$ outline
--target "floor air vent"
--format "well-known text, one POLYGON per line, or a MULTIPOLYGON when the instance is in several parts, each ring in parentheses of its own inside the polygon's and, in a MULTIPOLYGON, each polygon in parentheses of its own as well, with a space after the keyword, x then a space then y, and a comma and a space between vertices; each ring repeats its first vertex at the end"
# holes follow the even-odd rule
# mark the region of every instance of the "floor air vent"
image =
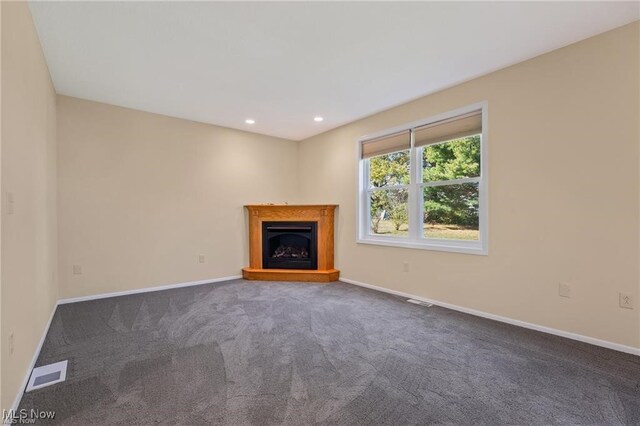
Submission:
POLYGON ((410 303, 427 307, 431 307, 433 305, 430 303, 414 299, 407 299, 406 301, 410 303))
POLYGON ((56 383, 63 382, 66 378, 66 374, 68 361, 66 360, 55 363, 34 368, 33 370, 27 386, 26 392, 38 389, 55 384, 56 383))

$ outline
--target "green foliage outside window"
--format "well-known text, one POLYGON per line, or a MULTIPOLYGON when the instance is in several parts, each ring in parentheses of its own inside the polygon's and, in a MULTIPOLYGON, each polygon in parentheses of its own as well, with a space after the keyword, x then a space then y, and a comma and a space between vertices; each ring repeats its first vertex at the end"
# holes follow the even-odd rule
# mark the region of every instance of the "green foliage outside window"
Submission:
MULTIPOLYGON (((480 136, 476 135, 426 147, 423 151, 423 182, 442 181, 476 177, 480 176, 480 136)), ((424 205, 425 223, 438 223, 478 227, 478 185, 473 183, 462 184, 426 187, 424 191, 425 207, 424 205)))
MULTIPOLYGON (((370 158, 370 187, 383 187, 395 185, 408 185, 410 182, 410 172, 409 165, 410 157, 408 150, 370 158)), ((397 231, 403 223, 407 223, 408 217, 406 202, 407 202, 407 190, 382 190, 373 192, 371 196, 371 225, 373 233, 378 233, 380 221, 384 219, 392 219, 397 231)))
MULTIPOLYGON (((480 173, 480 136, 476 135, 425 147, 422 156, 423 182, 445 181, 465 178, 478 177, 480 173)), ((468 227, 478 227, 478 186, 475 182, 449 185, 424 187, 424 223, 435 223, 468 227)), ((371 192, 371 228, 374 233, 378 233, 378 228, 382 220, 391 221, 397 232, 403 224, 408 224, 407 198, 408 194, 407 189, 390 189, 371 192)), ((409 150, 370 158, 370 187, 380 188, 396 185, 406 185, 410 184, 409 150)))

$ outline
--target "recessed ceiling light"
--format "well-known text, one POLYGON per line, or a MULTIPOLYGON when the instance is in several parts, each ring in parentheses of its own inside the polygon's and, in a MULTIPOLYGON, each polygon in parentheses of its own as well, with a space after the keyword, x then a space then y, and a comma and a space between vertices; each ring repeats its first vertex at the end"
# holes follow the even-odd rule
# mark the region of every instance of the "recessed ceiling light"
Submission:
POLYGON ((314 117, 314 121, 317 122, 322 122, 324 120, 323 117, 319 116, 315 116, 317 117, 314 117))
POLYGON ((247 124, 255 124, 255 120, 251 119, 246 119, 245 122, 247 124))

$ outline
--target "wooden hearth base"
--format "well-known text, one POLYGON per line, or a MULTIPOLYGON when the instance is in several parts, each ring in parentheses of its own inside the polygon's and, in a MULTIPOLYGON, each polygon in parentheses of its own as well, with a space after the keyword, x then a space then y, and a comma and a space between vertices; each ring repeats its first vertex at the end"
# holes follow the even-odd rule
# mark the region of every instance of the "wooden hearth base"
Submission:
POLYGON ((247 267, 243 269, 243 278, 249 280, 276 281, 289 281, 312 282, 330 282, 337 281, 339 277, 339 270, 335 269, 323 270, 266 269, 260 269, 247 267))

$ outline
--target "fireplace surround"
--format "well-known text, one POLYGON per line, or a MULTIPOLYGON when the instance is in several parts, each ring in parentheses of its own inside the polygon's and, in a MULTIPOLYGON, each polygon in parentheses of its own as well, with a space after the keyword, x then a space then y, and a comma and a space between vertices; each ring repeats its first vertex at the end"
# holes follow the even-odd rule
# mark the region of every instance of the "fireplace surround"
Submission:
POLYGON ((340 272, 334 268, 334 221, 336 205, 266 205, 247 205, 249 228, 249 266, 243 269, 243 278, 251 280, 324 282, 337 281, 340 272))

